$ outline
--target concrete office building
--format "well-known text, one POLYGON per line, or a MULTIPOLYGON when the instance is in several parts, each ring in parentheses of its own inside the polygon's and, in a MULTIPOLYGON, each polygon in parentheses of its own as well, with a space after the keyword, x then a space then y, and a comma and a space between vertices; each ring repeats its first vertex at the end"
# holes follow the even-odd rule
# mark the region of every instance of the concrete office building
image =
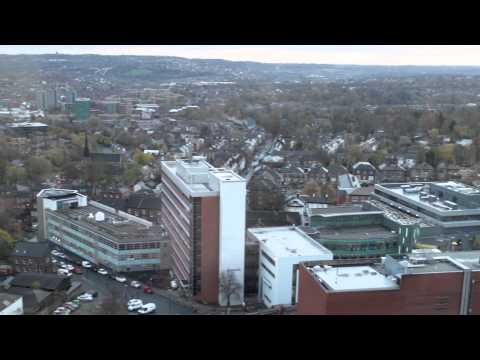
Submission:
POLYGON ((388 206, 417 217, 424 219, 436 227, 439 235, 454 237, 465 241, 465 245, 471 244, 472 241, 480 236, 480 189, 453 181, 446 182, 406 183, 384 184, 376 184, 372 198, 381 202, 388 206))
POLYGON ((117 272, 156 270, 168 267, 168 257, 166 253, 167 243, 166 232, 159 226, 155 226, 150 222, 117 210, 93 201, 89 201, 87 197, 74 190, 54 189, 43 189, 37 196, 37 204, 39 223, 39 239, 49 241, 53 244, 69 251, 84 259, 117 272))
POLYGON ((222 273, 232 272, 241 289, 231 300, 232 305, 242 304, 244 288, 246 192, 246 181, 231 170, 214 168, 202 158, 194 157, 188 160, 165 161, 161 162, 162 174, 162 220, 169 235, 173 271, 181 286, 189 289, 194 298, 211 303, 225 305, 227 301, 220 288, 220 277, 222 273))
POLYGON ((50 111, 55 109, 58 107, 57 98, 57 92, 54 88, 53 90, 39 91, 37 93, 37 107, 38 109, 50 111))
POLYGON ((268 308, 277 305, 292 305, 297 302, 298 292, 298 263, 308 261, 333 260, 333 253, 312 239, 297 227, 273 227, 271 228, 252 228, 247 230, 247 236, 252 239, 258 241, 259 245, 258 295, 259 301, 264 303, 268 308))
POLYGON ((428 255, 416 254, 402 260, 396 260, 387 256, 383 263, 350 260, 301 263, 300 269, 298 313, 304 315, 455 315, 480 314, 480 267, 477 256, 476 262, 468 264, 449 256, 432 254, 428 255))

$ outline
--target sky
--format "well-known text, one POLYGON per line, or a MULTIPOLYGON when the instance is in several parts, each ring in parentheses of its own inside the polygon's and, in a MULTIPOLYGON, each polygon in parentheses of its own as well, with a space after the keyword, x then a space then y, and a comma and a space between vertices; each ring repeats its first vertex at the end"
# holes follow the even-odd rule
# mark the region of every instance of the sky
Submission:
POLYGON ((0 45, 0 54, 50 54, 54 53, 71 54, 129 55, 175 56, 189 58, 238 60, 239 61, 252 61, 276 63, 304 63, 337 64, 380 65, 475 65, 480 66, 480 45, 475 45, 0 45))

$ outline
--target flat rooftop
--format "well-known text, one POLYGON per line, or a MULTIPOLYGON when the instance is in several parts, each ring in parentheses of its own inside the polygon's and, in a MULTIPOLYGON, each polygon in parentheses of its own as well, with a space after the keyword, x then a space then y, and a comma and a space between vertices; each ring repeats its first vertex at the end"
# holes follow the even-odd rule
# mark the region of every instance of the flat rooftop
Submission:
POLYGON ((346 215, 359 215, 376 214, 380 214, 384 213, 379 209, 376 209, 372 207, 372 209, 368 209, 361 205, 341 205, 339 206, 329 206, 325 208, 311 208, 309 211, 312 216, 317 216, 328 217, 346 215))
POLYGON ((349 228, 325 229, 317 229, 317 232, 314 236, 315 239, 324 240, 366 240, 374 238, 379 239, 393 239, 398 237, 397 233, 386 228, 382 226, 370 225, 372 226, 360 226, 349 228))
POLYGON ((22 122, 18 123, 10 123, 6 124, 6 127, 11 128, 43 128, 48 127, 48 125, 43 123, 37 122, 22 122))
POLYGON ((315 276, 327 289, 335 291, 357 291, 380 290, 394 290, 400 288, 396 281, 382 274, 372 267, 368 266, 325 267, 317 265, 310 269, 312 270, 315 276))
POLYGON ((167 239, 163 235, 163 231, 160 226, 156 226, 144 220, 129 215, 107 211, 105 206, 99 207, 90 202, 87 206, 70 209, 63 209, 55 211, 47 210, 52 213, 61 216, 78 225, 100 233, 117 243, 132 243, 150 241, 162 241, 167 239), (94 217, 98 211, 104 214, 105 220, 101 221, 96 221, 94 217))
POLYGON ((39 197, 46 198, 56 199, 65 198, 72 196, 82 195, 77 192, 77 190, 59 189, 44 189, 39 192, 37 196, 39 197))
POLYGON ((375 187, 387 192, 391 192, 399 198, 407 199, 417 204, 426 209, 439 213, 448 213, 453 214, 468 210, 480 210, 480 198, 479 201, 479 206, 465 206, 460 199, 455 202, 455 208, 446 203, 438 198, 433 201, 428 201, 422 198, 422 196, 430 195, 431 196, 435 195, 431 190, 431 186, 447 189, 463 196, 480 196, 480 190, 473 187, 451 181, 446 182, 414 183, 379 184, 375 185, 375 187))
POLYGON ((247 230, 261 242, 278 257, 306 256, 329 255, 333 257, 332 252, 319 244, 309 236, 299 229, 295 227, 273 227, 269 228, 252 228, 247 230))
POLYGON ((187 193, 188 193, 192 196, 214 196, 218 195, 218 190, 212 187, 211 180, 213 178, 220 182, 246 182, 246 180, 231 170, 220 168, 215 168, 207 162, 202 159, 196 161, 194 156, 193 160, 182 159, 174 161, 161 161, 162 169, 169 177, 175 183, 187 193))
POLYGON ((0 311, 2 311, 9 306, 22 297, 20 296, 15 294, 11 294, 0 292, 0 311))

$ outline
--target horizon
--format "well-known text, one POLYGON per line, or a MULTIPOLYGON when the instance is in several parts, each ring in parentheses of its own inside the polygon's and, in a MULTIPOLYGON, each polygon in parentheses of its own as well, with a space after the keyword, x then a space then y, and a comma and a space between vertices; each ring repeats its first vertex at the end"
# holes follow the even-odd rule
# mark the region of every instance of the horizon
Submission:
POLYGON ((0 54, 7 55, 88 55, 174 57, 191 59, 237 61, 242 62, 253 62, 271 64, 333 65, 358 66, 454 66, 462 67, 471 66, 480 66, 480 46, 476 45, 0 45, 0 54))

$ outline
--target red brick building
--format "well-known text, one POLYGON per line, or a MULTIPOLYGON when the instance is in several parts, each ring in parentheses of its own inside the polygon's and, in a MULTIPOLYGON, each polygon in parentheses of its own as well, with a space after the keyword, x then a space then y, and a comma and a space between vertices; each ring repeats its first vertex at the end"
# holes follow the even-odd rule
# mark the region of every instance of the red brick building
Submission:
POLYGON ((299 269, 299 297, 297 308, 299 314, 309 315, 439 315, 480 314, 480 268, 477 268, 478 261, 473 265, 466 265, 450 257, 444 256, 427 259, 421 259, 411 256, 409 260, 397 261, 388 257, 384 264, 374 264, 367 261, 334 261, 302 264, 299 269))

